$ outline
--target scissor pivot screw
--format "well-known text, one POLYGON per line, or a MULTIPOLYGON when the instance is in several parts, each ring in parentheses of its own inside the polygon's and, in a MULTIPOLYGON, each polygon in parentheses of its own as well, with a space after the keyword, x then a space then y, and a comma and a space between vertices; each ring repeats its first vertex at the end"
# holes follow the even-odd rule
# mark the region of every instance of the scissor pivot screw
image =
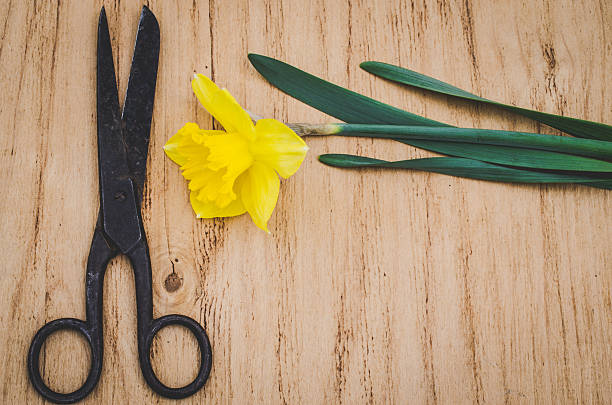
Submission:
POLYGON ((114 199, 120 201, 122 201, 126 199, 126 193, 122 191, 119 191, 114 194, 114 199))

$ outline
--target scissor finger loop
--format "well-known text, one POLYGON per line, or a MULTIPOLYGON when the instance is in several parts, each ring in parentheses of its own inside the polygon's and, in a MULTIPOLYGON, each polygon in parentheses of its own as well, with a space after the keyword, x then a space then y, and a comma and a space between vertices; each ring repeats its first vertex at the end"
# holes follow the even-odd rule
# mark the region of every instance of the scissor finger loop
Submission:
POLYGON ((102 366, 102 353, 99 340, 85 322, 74 318, 62 318, 50 322, 45 325, 37 332, 32 341, 28 354, 27 364, 29 376, 32 383, 36 390, 44 397, 56 403, 67 404, 76 402, 87 396, 95 387, 100 377, 102 366), (46 385, 40 373, 40 352, 45 341, 54 333, 61 330, 73 330, 84 336, 88 342, 91 353, 91 364, 87 379, 79 389, 69 393, 60 393, 53 390, 46 385))
POLYGON ((201 325, 191 318, 181 315, 174 314, 161 317, 153 321, 149 332, 144 338, 144 343, 142 349, 144 352, 140 354, 141 368, 146 381, 153 390, 168 398, 180 399, 192 395, 200 389, 205 383, 209 375, 212 364, 212 353, 210 344, 207 335, 201 325), (156 334, 162 329, 172 325, 177 325, 185 327, 193 334, 198 343, 200 354, 200 362, 198 374, 192 382, 185 386, 177 388, 171 388, 162 383, 156 376, 151 364, 150 355, 150 349, 156 334))

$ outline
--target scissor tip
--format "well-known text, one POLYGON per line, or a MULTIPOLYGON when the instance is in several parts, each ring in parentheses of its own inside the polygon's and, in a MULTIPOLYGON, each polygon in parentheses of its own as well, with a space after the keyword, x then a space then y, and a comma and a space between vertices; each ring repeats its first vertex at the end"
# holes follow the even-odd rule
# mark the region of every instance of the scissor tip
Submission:
POLYGON ((142 15, 153 15, 153 13, 147 5, 143 5, 141 12, 142 15))
POLYGON ((143 5, 141 12, 140 19, 140 24, 143 25, 145 24, 151 26, 150 29, 152 29, 156 36, 159 36, 159 24, 155 16, 148 6, 143 5))
POLYGON ((100 11, 99 20, 101 21, 106 20, 106 15, 105 8, 106 7, 102 6, 100 11))

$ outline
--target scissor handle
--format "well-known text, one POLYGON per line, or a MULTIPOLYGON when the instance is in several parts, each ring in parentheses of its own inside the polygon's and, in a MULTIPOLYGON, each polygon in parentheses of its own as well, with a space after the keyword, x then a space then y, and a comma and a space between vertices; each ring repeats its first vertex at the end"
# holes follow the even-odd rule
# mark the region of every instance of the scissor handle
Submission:
POLYGON ((150 387, 157 393, 165 397, 176 399, 184 398, 195 394, 206 382, 210 373, 212 364, 212 353, 210 343, 207 334, 199 323, 190 317, 176 314, 171 314, 152 320, 150 331, 144 335, 144 343, 141 349, 140 358, 141 369, 144 377, 150 387), (150 348, 155 336, 161 329, 171 325, 178 325, 183 326, 190 330, 193 334, 198 342, 200 353, 200 364, 198 373, 194 380, 189 384, 185 386, 177 388, 171 388, 162 383, 156 376, 151 364, 150 355, 150 348))
POLYGON ((210 344, 207 334, 199 323, 193 319, 186 316, 175 314, 167 315, 153 320, 152 298, 152 276, 150 258, 146 238, 143 237, 127 254, 133 268, 135 277, 138 323, 138 336, 139 362, 144 377, 148 385, 157 393, 165 397, 177 399, 184 398, 194 394, 204 386, 211 370, 212 362, 212 353, 210 344), (198 342, 200 353, 200 364, 197 376, 190 384, 177 388, 168 387, 159 380, 152 369, 150 357, 150 349, 155 335, 163 328, 171 325, 184 326, 192 332, 198 342))
POLYGON ((61 318, 49 322, 39 329, 33 338, 28 352, 27 365, 29 376, 32 383, 36 390, 45 398, 53 402, 60 404, 69 404, 77 402, 87 396, 95 387, 99 380, 102 369, 102 355, 101 342, 93 341, 98 339, 97 334, 88 328, 87 324, 81 320, 73 318, 61 318), (79 332, 86 338, 91 350, 91 364, 88 376, 84 384, 78 389, 69 393, 61 393, 54 391, 45 384, 40 373, 39 362, 41 349, 43 344, 49 336, 60 330, 73 330, 79 332))
POLYGON ((39 393, 46 399, 56 403, 67 404, 76 402, 87 396, 96 386, 101 376, 103 355, 102 320, 102 313, 103 277, 109 260, 116 255, 116 250, 108 244, 101 229, 99 216, 98 225, 94 233, 87 263, 86 284, 86 311, 87 321, 71 318, 61 318, 49 322, 39 329, 33 338, 29 350, 27 360, 28 373, 32 384, 39 393), (50 335, 60 330, 75 330, 85 337, 89 345, 91 353, 91 364, 88 376, 84 384, 74 392, 68 393, 58 393, 49 388, 44 382, 40 374, 39 364, 40 352, 43 344, 50 335))

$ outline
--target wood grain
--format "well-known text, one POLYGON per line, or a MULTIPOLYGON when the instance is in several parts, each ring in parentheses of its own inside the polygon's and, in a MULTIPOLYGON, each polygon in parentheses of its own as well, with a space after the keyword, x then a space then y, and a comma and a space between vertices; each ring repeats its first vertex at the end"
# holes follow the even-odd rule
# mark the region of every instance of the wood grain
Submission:
MULTIPOLYGON (((341 152, 396 159, 429 155, 408 146, 376 139, 308 139, 311 150, 299 173, 282 183, 280 199, 270 224, 272 236, 258 230, 247 215, 231 219, 196 220, 188 203, 186 185, 177 167, 164 156, 161 146, 187 120, 210 128, 213 119, 198 105, 188 83, 194 72, 205 73, 232 92, 250 111, 290 122, 327 122, 331 119, 287 97, 267 84, 248 63, 246 52, 264 53, 383 101, 454 125, 550 132, 546 128, 493 107, 478 106, 397 86, 371 76, 357 68, 362 60, 381 60, 415 69, 491 99, 586 119, 611 123, 612 8, 609 2, 558 0, 519 1, 445 0, 338 1, 334 0, 146 1, 161 22, 161 55, 143 211, 152 257, 156 316, 174 312, 192 316, 204 325, 213 345, 214 367, 205 389, 182 403, 612 403, 612 201, 610 192, 577 186, 527 186, 490 183, 416 172, 334 170, 316 162, 318 153, 341 152)), ((95 131, 95 37, 101 1, 4 1, 0 2, 0 236, 4 250, 0 280, 0 360, 1 403, 43 403, 28 381, 25 365, 26 352, 34 332, 47 321, 64 316, 84 318, 84 267, 98 206, 95 131)), ((104 285, 105 358, 101 383, 83 403, 171 403, 148 389, 137 365, 135 301, 131 271, 125 258, 112 261, 104 285)), ((89 349, 77 335, 62 333, 49 339, 40 367, 51 387, 66 391, 77 388, 86 376, 89 349)), ((162 381, 175 386, 187 383, 195 375, 197 346, 187 331, 172 327, 158 336, 151 354, 162 381)), ((120 95, 125 91, 141 1, 104 1, 109 19, 120 95)))

